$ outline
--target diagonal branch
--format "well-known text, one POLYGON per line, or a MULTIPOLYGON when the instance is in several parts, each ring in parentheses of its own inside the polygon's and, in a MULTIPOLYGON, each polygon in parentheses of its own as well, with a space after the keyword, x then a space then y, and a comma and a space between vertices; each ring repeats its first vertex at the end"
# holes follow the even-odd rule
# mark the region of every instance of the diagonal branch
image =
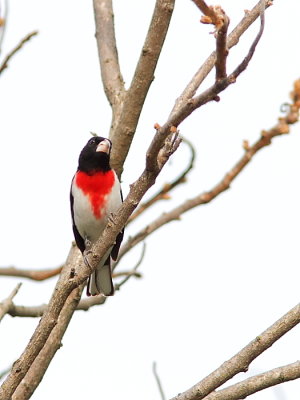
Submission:
POLYGON ((247 141, 244 142, 244 147, 245 153, 240 159, 211 190, 202 193, 176 207, 172 210, 163 214, 133 236, 129 238, 127 242, 122 246, 119 255, 119 260, 133 247, 142 241, 148 236, 162 226, 172 221, 179 220, 181 215, 190 210, 196 207, 209 203, 222 193, 228 189, 234 180, 250 162, 255 155, 262 149, 269 145, 275 137, 289 133, 290 125, 299 121, 300 101, 300 79, 294 82, 294 88, 291 94, 292 104, 288 106, 285 117, 279 118, 277 123, 272 128, 267 131, 262 131, 261 136, 251 147, 247 141))
POLYGON ((184 392, 174 397, 172 400, 200 400, 205 398, 209 394, 240 372, 246 372, 251 362, 271 346, 285 334, 297 325, 300 321, 300 304, 298 304, 270 327, 263 332, 252 341, 239 352, 229 360, 224 362, 220 367, 191 388, 184 392))
POLYGON ((25 43, 29 41, 32 37, 38 34, 38 32, 36 31, 34 31, 30 33, 23 38, 16 47, 9 52, 2 62, 0 66, 0 74, 8 67, 8 63, 13 56, 22 48, 25 43))
POLYGON ((8 313, 11 306, 13 302, 12 302, 14 297, 15 297, 19 290, 21 286, 21 283, 19 283, 16 287, 11 293, 4 301, 0 303, 0 323, 1 321, 5 315, 6 314, 8 313))
MULTIPOLYGON (((72 247, 65 266, 61 274, 47 308, 42 317, 26 348, 19 358, 13 365, 11 372, 3 383, 0 389, 0 400, 10 400, 13 394, 42 350, 52 331, 57 324, 61 312, 68 298, 72 291, 85 282, 90 275, 96 268, 104 255, 114 243, 117 235, 124 226, 129 217, 140 201, 148 189, 153 185, 160 170, 156 168, 153 170, 145 169, 137 181, 131 185, 130 192, 117 213, 114 218, 111 218, 102 235, 92 247, 91 252, 88 256, 88 261, 87 265, 82 262, 82 257, 78 250, 75 246, 72 247)), ((178 142, 176 139, 172 144, 168 143, 160 152, 160 169, 178 146, 178 142)), ((73 314, 74 310, 69 313, 73 314)))
MULTIPOLYGON (((195 74, 180 96, 178 98, 176 101, 171 114, 171 117, 178 112, 181 107, 193 97, 203 81, 207 76, 214 66, 216 62, 216 52, 213 52, 207 59, 195 74)), ((262 1, 263 1, 264 7, 267 8, 273 3, 270 0, 260 0, 251 11, 246 12, 243 18, 240 22, 233 30, 229 35, 227 41, 227 48, 230 49, 238 43, 240 38, 254 21, 259 17, 261 13, 262 1)))
POLYGON ((210 393, 209 395, 205 397, 205 400, 236 400, 243 399, 252 394, 270 387, 286 382, 300 378, 300 361, 283 366, 249 378, 243 381, 215 392, 210 393))
POLYGON ((265 0, 261 0, 259 4, 260 6, 260 28, 258 33, 249 49, 248 53, 241 63, 235 69, 229 76, 222 79, 217 80, 212 86, 199 95, 188 101, 180 107, 177 111, 172 113, 168 121, 165 125, 161 127, 162 139, 168 130, 170 125, 177 126, 183 121, 194 111, 205 104, 211 101, 220 101, 219 93, 223 91, 230 85, 236 82, 236 80, 241 73, 246 69, 255 51, 256 47, 258 43, 261 38, 264 28, 264 22, 265 0))
POLYGON ((193 167, 196 156, 196 152, 194 147, 191 142, 184 138, 182 138, 182 142, 188 146, 191 153, 189 162, 185 169, 180 173, 180 175, 171 182, 164 184, 162 188, 148 200, 140 205, 136 211, 132 214, 128 221, 127 225, 139 216, 146 210, 159 200, 169 199, 169 192, 179 185, 186 182, 186 177, 193 167))
POLYGON ((43 347, 15 392, 12 397, 12 400, 26 399, 30 398, 41 381, 53 358, 62 345, 61 340, 68 326, 73 313, 77 306, 81 296, 84 285, 82 285, 73 291, 67 299, 57 321, 57 323, 48 338, 43 347))

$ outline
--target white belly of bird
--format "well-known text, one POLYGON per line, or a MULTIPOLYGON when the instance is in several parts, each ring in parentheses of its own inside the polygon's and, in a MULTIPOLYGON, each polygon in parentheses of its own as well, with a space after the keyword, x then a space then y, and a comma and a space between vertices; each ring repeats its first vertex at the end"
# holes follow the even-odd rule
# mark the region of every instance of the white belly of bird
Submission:
POLYGON ((81 189, 73 185, 72 190, 72 194, 74 198, 74 218, 75 224, 82 238, 87 239, 92 243, 95 243, 107 225, 108 219, 112 214, 116 213, 122 203, 119 184, 115 184, 112 189, 111 193, 106 196, 103 203, 105 205, 100 210, 100 218, 95 217, 92 207, 87 195, 85 195, 81 189))

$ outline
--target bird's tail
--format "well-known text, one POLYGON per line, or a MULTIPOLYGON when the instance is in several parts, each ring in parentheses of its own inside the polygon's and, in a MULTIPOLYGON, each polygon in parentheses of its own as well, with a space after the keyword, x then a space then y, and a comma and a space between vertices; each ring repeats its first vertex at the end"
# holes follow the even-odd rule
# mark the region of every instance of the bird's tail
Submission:
POLYGON ((88 280, 87 287, 87 296, 94 296, 100 294, 107 296, 112 296, 114 293, 114 288, 112 280, 112 275, 110 261, 110 255, 104 264, 98 267, 91 275, 88 280))

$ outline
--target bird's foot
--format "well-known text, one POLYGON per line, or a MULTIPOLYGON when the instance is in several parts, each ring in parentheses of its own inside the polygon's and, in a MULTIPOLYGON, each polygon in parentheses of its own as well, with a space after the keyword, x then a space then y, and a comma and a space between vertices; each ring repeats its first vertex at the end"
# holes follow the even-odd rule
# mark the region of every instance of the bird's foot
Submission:
POLYGON ((86 237, 84 243, 85 241, 85 249, 89 251, 92 246, 92 245, 91 241, 87 238, 86 237))
POLYGON ((91 273, 93 270, 89 262, 88 257, 91 253, 92 255, 92 251, 90 250, 85 250, 83 254, 83 258, 85 265, 90 269, 91 273))
POLYGON ((109 217, 108 215, 108 220, 110 224, 115 225, 116 223, 115 222, 115 218, 113 217, 115 217, 114 213, 110 213, 109 217))

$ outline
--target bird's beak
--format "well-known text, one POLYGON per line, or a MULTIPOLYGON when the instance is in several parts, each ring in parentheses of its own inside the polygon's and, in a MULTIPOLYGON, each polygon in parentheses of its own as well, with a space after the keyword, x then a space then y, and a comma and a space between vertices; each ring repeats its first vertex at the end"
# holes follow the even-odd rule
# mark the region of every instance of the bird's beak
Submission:
POLYGON ((102 141, 98 144, 98 145, 96 149, 96 152, 103 152, 109 154, 110 150, 110 146, 111 146, 109 141, 106 139, 102 141))

